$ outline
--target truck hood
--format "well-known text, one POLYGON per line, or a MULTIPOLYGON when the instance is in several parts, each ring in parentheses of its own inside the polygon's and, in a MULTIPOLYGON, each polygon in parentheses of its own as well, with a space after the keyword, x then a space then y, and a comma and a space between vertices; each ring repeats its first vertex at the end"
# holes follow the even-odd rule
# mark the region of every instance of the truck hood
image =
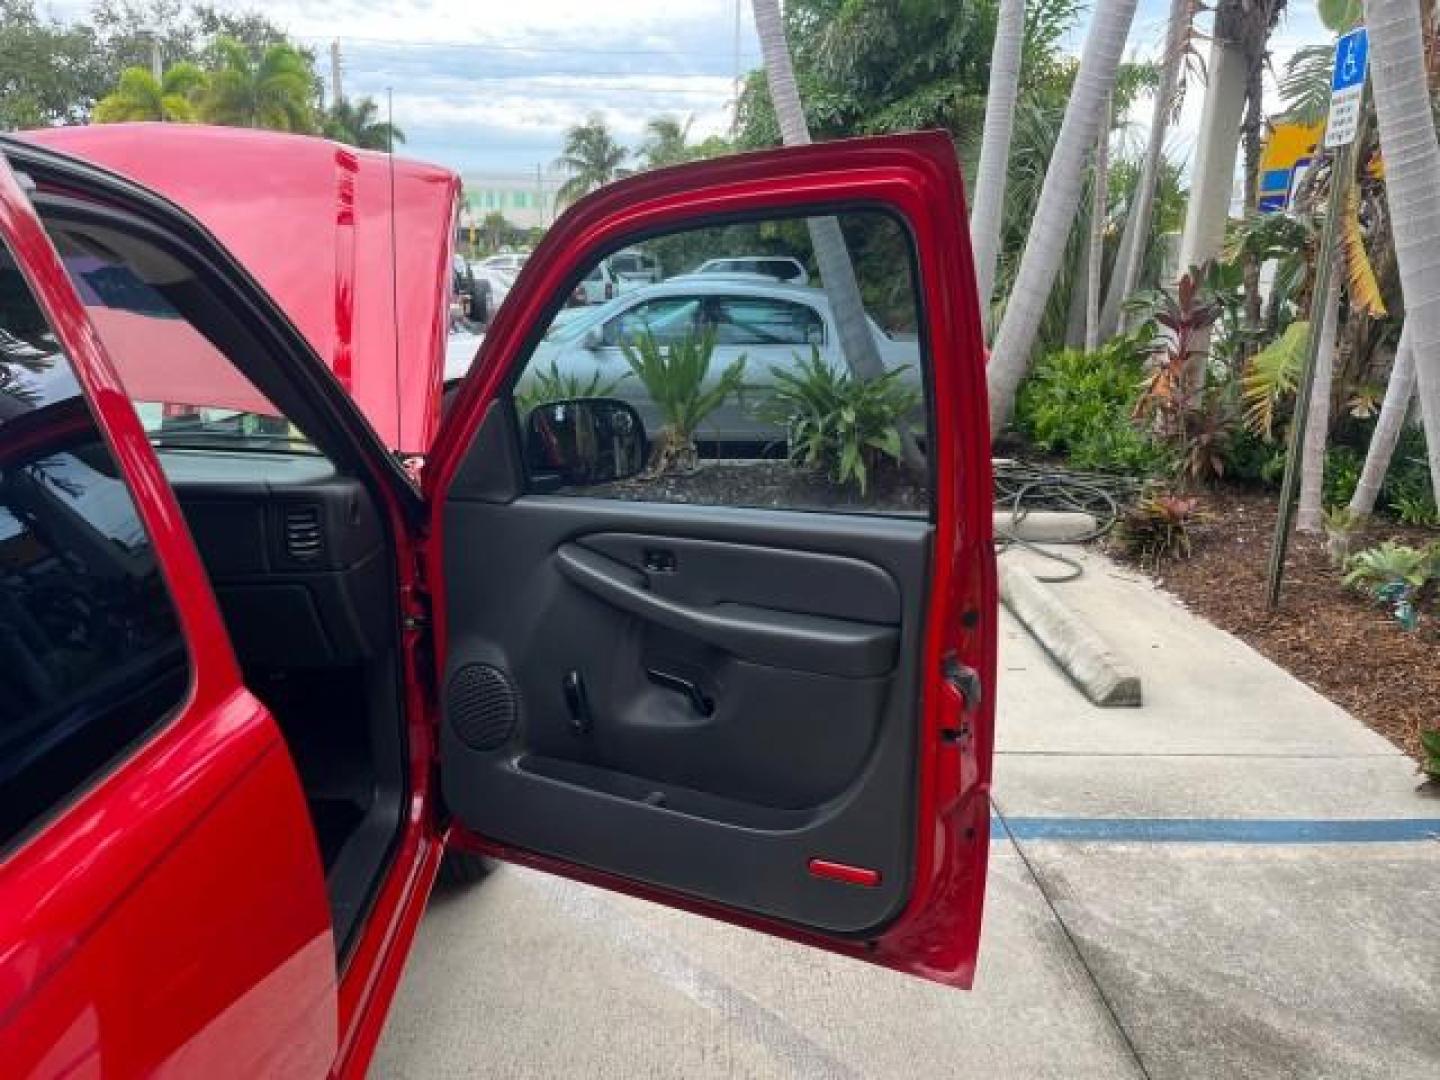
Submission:
POLYGON ((25 132, 23 138, 123 175, 163 195, 201 221, 276 301, 351 395, 389 448, 409 455, 427 451, 437 426, 448 322, 451 264, 459 178, 441 167, 396 158, 353 148, 323 139, 263 131, 181 124, 146 123, 57 128, 25 132))

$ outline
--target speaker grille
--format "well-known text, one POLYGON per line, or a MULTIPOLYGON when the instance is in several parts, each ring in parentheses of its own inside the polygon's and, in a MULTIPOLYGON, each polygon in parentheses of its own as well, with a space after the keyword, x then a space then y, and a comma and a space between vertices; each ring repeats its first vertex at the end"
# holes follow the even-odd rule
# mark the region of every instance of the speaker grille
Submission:
POLYGON ((508 741, 514 728, 518 711, 518 696, 513 685, 502 670, 486 664, 473 663, 460 666, 452 675, 446 692, 446 709, 449 722, 456 736, 468 747, 478 750, 493 750, 508 741))

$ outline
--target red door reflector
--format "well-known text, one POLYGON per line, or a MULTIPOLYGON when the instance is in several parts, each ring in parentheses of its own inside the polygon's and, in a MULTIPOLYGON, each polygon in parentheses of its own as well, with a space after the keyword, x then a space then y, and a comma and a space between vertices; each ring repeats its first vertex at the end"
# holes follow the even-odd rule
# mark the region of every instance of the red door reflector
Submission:
POLYGON ((849 884, 870 887, 878 886, 881 879, 880 872, 876 870, 813 857, 808 864, 809 870, 812 875, 849 884))

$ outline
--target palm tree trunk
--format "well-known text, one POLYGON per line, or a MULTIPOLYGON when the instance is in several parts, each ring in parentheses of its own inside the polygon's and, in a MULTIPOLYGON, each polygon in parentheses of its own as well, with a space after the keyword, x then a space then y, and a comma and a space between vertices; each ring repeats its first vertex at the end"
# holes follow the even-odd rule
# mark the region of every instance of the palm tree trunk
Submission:
POLYGON ((1386 165, 1385 184, 1406 312, 1405 328, 1413 358, 1426 438, 1433 490, 1440 494, 1440 363, 1440 185, 1440 144, 1437 140, 1424 61, 1419 7, 1411 0, 1367 0, 1364 4, 1371 45, 1372 76, 1381 147, 1386 165))
POLYGON ((1378 419, 1367 452, 1363 468, 1349 507, 1352 517, 1364 518, 1372 514, 1409 411, 1415 388, 1414 352, 1410 347, 1408 323, 1403 328, 1378 419))
POLYGON ((1028 367, 1038 328, 1060 265, 1083 183, 1085 156, 1097 136, 1103 99, 1113 91, 1116 72, 1136 7, 1136 0, 1097 0, 1072 91, 1046 174, 1021 261, 987 370, 992 438, 1000 432, 1012 412, 1016 390, 1028 367))
POLYGON ((1085 351, 1093 351, 1098 348, 1100 337, 1100 308, 1104 245, 1104 230, 1108 206, 1108 147, 1111 119, 1111 96, 1106 94, 1102 108, 1102 122, 1095 143, 1092 166, 1092 202, 1088 234, 1086 293, 1085 351))
POLYGON ((1329 428, 1339 303, 1342 274, 1337 266, 1329 275, 1323 310, 1301 460, 1301 483, 1296 528, 1299 532, 1320 533, 1323 526, 1323 508, 1322 504, 1324 464, 1329 428))
POLYGON ((1238 0, 1222 0, 1216 12, 1214 33, 1206 69, 1206 91, 1192 174, 1192 182, 1180 247, 1179 270, 1181 274, 1216 257, 1223 241, 1232 191, 1241 124, 1247 96, 1246 59, 1239 40, 1240 16, 1238 0))
MULTIPOLYGON (((859 288, 838 221, 832 217, 807 219, 808 227, 821 280, 836 319, 838 336, 849 368, 857 378, 870 379, 883 374, 883 366, 865 318, 859 288)), ((810 145, 811 139, 798 91, 778 0, 753 0, 753 11, 763 56, 767 80, 783 142, 787 146, 810 145)))
MULTIPOLYGON (((1072 268, 1064 343, 1066 348, 1079 350, 1085 347, 1088 295, 1089 253, 1086 247, 1078 245, 1072 268)), ((1090 232, 1086 221, 1086 233, 1090 232)))
MULTIPOLYGON (((833 217, 806 219, 819 276, 836 321, 836 332, 849 370, 857 379, 868 381, 883 375, 885 369, 865 314, 858 283, 839 222, 833 217)), ((810 145, 811 139, 798 91, 778 0, 753 0, 753 11, 771 96, 784 145, 810 145)), ((923 458, 907 427, 899 428, 905 462, 913 466, 923 465, 923 458)))
POLYGON ((1024 31, 1024 0, 1000 0, 976 182, 974 202, 971 209, 970 230, 981 313, 988 325, 999 253, 1005 188, 1019 82, 1024 31))
POLYGON ((1113 335, 1121 325, 1121 305, 1137 288, 1149 238, 1154 196, 1171 112, 1179 85, 1183 48, 1192 15, 1192 0, 1172 0, 1160 76, 1145 153, 1122 235, 1115 269, 1112 273, 1101 316, 1101 333, 1105 338, 1113 335))

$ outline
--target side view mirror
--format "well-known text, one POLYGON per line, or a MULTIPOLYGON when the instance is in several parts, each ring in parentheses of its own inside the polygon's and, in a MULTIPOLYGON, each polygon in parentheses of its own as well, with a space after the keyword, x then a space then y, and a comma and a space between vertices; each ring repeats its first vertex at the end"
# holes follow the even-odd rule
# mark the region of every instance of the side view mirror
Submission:
POLYGON ((595 351, 604 345, 602 331, 597 327, 592 327, 586 330, 582 338, 581 343, 582 347, 589 351, 595 351))
POLYGON ((526 421, 525 449, 527 466, 532 479, 561 486, 598 484, 632 477, 643 469, 647 448, 643 422, 633 406, 623 401, 606 398, 584 398, 547 402, 532 409, 526 421))

